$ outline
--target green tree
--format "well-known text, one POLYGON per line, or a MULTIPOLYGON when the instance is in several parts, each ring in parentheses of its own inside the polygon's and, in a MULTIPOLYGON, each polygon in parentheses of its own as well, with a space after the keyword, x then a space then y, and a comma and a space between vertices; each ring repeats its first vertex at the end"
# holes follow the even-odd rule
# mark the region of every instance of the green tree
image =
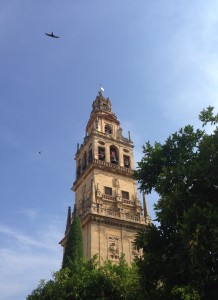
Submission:
MULTIPOLYGON (((143 148, 144 156, 138 165, 138 169, 135 173, 135 178, 139 181, 140 189, 149 194, 153 190, 159 194, 159 199, 155 207, 157 225, 152 224, 146 232, 139 233, 136 244, 144 250, 143 258, 139 262, 140 271, 144 289, 144 295, 149 299, 216 299, 218 292, 218 130, 217 126, 209 135, 202 129, 195 130, 192 126, 188 125, 170 136, 163 145, 156 142, 153 147, 148 141, 143 148)), ((205 127, 209 122, 213 125, 218 124, 218 115, 214 116, 212 106, 202 111, 199 117, 205 127)))
POLYGON ((90 260, 81 260, 79 264, 75 264, 65 268, 53 274, 53 278, 47 282, 41 279, 39 286, 27 297, 27 300, 72 300, 76 299, 83 300, 118 300, 122 299, 127 300, 143 300, 138 272, 136 265, 128 266, 123 256, 122 256, 118 265, 114 264, 110 261, 106 261, 103 265, 99 267, 97 261, 97 257, 95 257, 90 260))
POLYGON ((62 267, 65 268, 71 264, 77 262, 82 259, 84 255, 83 244, 83 240, 81 224, 79 216, 78 216, 76 212, 75 215, 69 231, 68 237, 64 254, 62 267))

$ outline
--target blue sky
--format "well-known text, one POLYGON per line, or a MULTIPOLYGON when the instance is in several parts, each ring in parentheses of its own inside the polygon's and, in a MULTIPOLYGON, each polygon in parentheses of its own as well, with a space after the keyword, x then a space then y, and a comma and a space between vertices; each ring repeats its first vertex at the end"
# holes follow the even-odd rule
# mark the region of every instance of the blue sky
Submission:
MULTIPOLYGON (((62 250, 58 243, 63 236, 66 222, 67 207, 74 204, 74 196, 70 189, 75 178, 75 169, 74 156, 77 144, 83 141, 92 103, 96 96, 101 82, 105 90, 104 95, 112 100, 112 108, 120 121, 126 136, 130 129, 135 146, 135 161, 139 161, 142 156, 142 146, 147 140, 163 142, 170 134, 186 124, 199 126, 198 115, 201 110, 210 105, 218 107, 218 1, 185 0, 181 1, 161 0, 79 0, 46 0, 0 0, 0 188, 1 209, 0 214, 0 299, 9 300, 24 299, 37 285, 40 278, 50 278, 52 272, 61 268, 62 250), (53 31, 61 39, 51 39, 43 33, 53 31)), ((154 216, 152 205, 157 199, 155 195, 147 197, 152 219, 154 216)))

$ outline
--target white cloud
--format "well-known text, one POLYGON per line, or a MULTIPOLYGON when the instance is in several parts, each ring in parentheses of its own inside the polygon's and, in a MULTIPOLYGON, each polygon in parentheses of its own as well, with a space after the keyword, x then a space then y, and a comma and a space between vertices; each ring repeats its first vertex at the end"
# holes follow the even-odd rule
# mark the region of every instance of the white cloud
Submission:
POLYGON ((51 216, 47 219, 52 221, 43 220, 41 228, 39 228, 37 232, 33 232, 31 236, 20 230, 4 225, 0 225, 0 235, 2 235, 2 241, 9 239, 9 244, 5 242, 4 246, 0 247, 0 267, 1 271, 0 276, 0 287, 2 299, 7 300, 23 299, 35 289, 42 278, 49 279, 53 271, 57 271, 61 266, 62 256, 62 251, 61 246, 57 244, 62 237, 63 221, 56 216, 51 216))
POLYGON ((32 246, 42 248, 46 248, 46 245, 42 244, 44 243, 42 242, 22 233, 21 233, 16 230, 9 227, 0 225, 0 233, 5 235, 13 240, 14 244, 15 242, 19 244, 19 246, 23 245, 28 246, 32 246))
POLYGON ((50 279, 52 271, 57 270, 60 266, 60 255, 58 255, 58 252, 52 252, 48 254, 37 253, 33 248, 31 252, 23 252, 19 250, 11 250, 6 248, 0 250, 0 266, 1 270, 0 277, 0 287, 2 299, 13 299, 11 296, 15 297, 14 299, 21 299, 29 293, 30 293, 32 289, 36 288, 38 283, 41 278, 50 279))
POLYGON ((37 209, 28 208, 24 208, 22 209, 19 211, 17 211, 25 215, 30 221, 35 221, 38 216, 39 216, 39 209, 35 210, 37 209))

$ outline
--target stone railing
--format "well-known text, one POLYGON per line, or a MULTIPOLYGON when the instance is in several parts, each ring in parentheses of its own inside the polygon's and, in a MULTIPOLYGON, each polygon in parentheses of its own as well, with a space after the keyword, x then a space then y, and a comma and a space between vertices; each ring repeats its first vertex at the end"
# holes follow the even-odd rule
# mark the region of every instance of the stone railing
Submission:
POLYGON ((117 165, 118 164, 114 164, 106 161, 101 160, 93 159, 93 163, 98 165, 102 165, 103 166, 108 167, 122 171, 132 174, 133 172, 133 170, 132 169, 117 165))
POLYGON ((89 162, 88 162, 80 172, 81 173, 77 174, 76 181, 74 182, 77 182, 82 175, 91 164, 94 163, 97 167, 98 165, 101 166, 108 167, 113 169, 117 169, 118 171, 123 172, 130 175, 134 174, 132 169, 121 166, 107 162, 102 160, 94 159, 93 159, 89 162))
MULTIPOLYGON (((132 201, 122 198, 122 202, 121 203, 128 205, 135 206, 136 204, 136 202, 132 201)), ((104 199, 112 201, 115 201, 115 197, 110 195, 104 194, 102 195, 103 199, 104 199)))
POLYGON ((93 134, 97 136, 105 138, 105 137, 109 137, 111 141, 112 140, 115 141, 119 140, 119 141, 129 145, 130 143, 132 146, 133 142, 128 138, 124 138, 126 137, 121 136, 118 138, 114 136, 114 138, 112 134, 110 134, 98 131, 99 130, 93 130, 93 134))
POLYGON ((131 205, 135 205, 135 203, 136 202, 132 201, 126 199, 122 199, 122 202, 125 204, 131 205))
POLYGON ((92 207, 88 209, 81 215, 82 219, 89 214, 94 214, 102 216, 111 217, 115 219, 125 220, 133 222, 145 224, 146 222, 146 221, 143 215, 137 216, 131 216, 131 215, 120 212, 118 212, 108 209, 104 209, 96 207, 92 207))
POLYGON ((103 196, 102 194, 103 198, 108 200, 115 201, 115 197, 110 195, 103 194, 103 196))

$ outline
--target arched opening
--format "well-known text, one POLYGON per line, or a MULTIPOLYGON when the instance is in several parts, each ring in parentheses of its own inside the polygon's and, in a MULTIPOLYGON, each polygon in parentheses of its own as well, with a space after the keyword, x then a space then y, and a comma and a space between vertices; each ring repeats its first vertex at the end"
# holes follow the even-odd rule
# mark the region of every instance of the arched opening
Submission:
POLYGON ((110 146, 110 162, 114 164, 118 164, 119 159, 118 152, 117 148, 114 146, 110 146))
POLYGON ((124 155, 123 158, 124 163, 124 167, 129 168, 130 168, 130 157, 126 155, 124 155))
POLYGON ((106 124, 105 127, 105 133, 108 134, 112 134, 112 126, 108 124, 106 124))
POLYGON ((98 159, 104 161, 105 161, 105 148, 101 147, 98 147, 98 159))

